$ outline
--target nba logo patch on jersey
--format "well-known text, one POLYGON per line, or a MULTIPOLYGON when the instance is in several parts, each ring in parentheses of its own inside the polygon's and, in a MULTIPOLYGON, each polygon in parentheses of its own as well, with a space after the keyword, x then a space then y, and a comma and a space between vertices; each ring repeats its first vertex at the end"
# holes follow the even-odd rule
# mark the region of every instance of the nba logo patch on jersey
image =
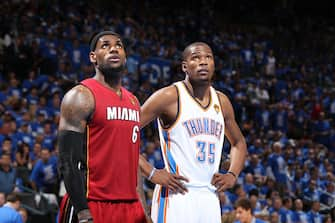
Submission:
POLYGON ((216 104, 215 103, 214 108, 217 114, 218 113, 220 112, 220 107, 216 104))

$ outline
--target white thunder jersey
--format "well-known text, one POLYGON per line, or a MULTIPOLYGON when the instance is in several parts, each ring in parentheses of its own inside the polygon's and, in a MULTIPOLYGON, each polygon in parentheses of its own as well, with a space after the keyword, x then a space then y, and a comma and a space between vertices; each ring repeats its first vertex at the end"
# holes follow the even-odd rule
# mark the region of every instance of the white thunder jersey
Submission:
POLYGON ((218 172, 219 168, 224 137, 224 120, 217 94, 214 88, 210 87, 210 102, 207 107, 203 107, 189 92, 183 82, 178 82, 174 84, 178 88, 179 104, 178 116, 174 124, 169 129, 163 129, 158 120, 161 147, 166 169, 170 172, 179 174, 189 179, 189 182, 185 184, 188 189, 187 194, 173 193, 166 188, 159 185, 156 185, 153 197, 151 216, 154 223, 178 223, 182 222, 197 223, 217 223, 221 222, 221 214, 219 201, 215 192, 216 188, 210 183, 214 173, 218 172))
POLYGON ((169 172, 177 173, 188 178, 190 182, 185 185, 191 187, 208 187, 214 190, 216 189, 210 183, 214 173, 218 172, 219 168, 224 137, 224 120, 218 96, 214 88, 210 86, 210 101, 208 107, 203 107, 190 93, 183 82, 181 81, 174 84, 178 88, 179 106, 178 116, 174 124, 168 129, 163 129, 158 120, 161 146, 165 164, 169 172))

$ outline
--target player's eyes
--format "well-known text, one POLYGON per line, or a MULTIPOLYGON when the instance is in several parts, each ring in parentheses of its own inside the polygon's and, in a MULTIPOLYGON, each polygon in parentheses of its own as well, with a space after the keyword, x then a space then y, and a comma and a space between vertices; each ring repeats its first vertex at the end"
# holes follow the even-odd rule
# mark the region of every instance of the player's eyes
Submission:
POLYGON ((101 48, 105 49, 110 45, 108 44, 103 44, 101 47, 101 48))

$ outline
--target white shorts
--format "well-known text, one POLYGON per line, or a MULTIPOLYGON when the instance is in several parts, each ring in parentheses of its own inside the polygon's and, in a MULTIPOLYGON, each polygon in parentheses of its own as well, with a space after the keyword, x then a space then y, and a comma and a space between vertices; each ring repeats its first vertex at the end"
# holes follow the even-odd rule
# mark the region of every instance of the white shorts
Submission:
POLYGON ((153 196, 151 212, 151 217, 154 223, 221 223, 221 213, 219 200, 217 194, 206 187, 200 188, 188 188, 188 192, 184 194, 178 194, 172 193, 165 188, 156 184, 153 196))

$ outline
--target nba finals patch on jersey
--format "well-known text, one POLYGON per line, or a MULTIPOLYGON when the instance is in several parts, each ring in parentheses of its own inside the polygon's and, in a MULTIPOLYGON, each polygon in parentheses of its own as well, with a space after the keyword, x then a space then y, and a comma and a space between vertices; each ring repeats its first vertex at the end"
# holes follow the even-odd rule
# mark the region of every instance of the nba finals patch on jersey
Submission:
POLYGON ((136 102, 134 98, 130 98, 130 101, 132 105, 136 105, 136 102))
POLYGON ((218 113, 220 112, 220 108, 219 105, 215 104, 214 107, 214 108, 217 114, 218 113))

